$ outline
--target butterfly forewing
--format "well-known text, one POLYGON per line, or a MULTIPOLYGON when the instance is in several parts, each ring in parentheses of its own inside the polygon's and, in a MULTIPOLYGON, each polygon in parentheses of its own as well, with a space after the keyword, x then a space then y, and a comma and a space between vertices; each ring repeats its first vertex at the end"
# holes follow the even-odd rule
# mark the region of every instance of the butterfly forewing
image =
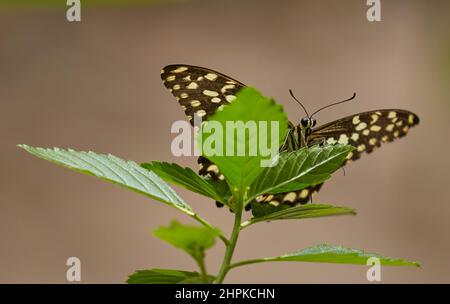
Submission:
POLYGON ((170 65, 165 67, 161 71, 161 77, 166 88, 173 94, 180 104, 192 125, 194 114, 196 114, 204 120, 205 120, 222 106, 232 101, 235 97, 237 92, 245 86, 238 81, 218 72, 205 68, 187 65, 170 65))
POLYGON ((359 158, 364 153, 370 153, 376 148, 384 143, 393 141, 406 135, 410 128, 418 124, 419 120, 418 116, 411 112, 404 110, 392 109, 371 111, 349 116, 318 127, 313 130, 308 140, 309 145, 322 144, 335 144, 335 143, 352 145, 356 148, 353 152, 349 154, 348 159, 355 160, 359 158))

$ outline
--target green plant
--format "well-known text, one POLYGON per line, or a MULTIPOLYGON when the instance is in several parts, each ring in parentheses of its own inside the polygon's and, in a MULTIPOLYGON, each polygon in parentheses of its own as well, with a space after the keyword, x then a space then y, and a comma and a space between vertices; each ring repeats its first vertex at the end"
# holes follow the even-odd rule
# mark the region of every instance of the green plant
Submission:
MULTIPOLYGON (((172 163, 158 162, 144 163, 140 165, 132 161, 125 161, 115 156, 55 148, 49 149, 18 145, 28 152, 38 157, 86 174, 112 182, 166 204, 179 210, 201 224, 202 226, 184 225, 174 220, 168 227, 160 227, 154 232, 155 236, 188 253, 195 261, 199 268, 199 272, 162 269, 140 270, 129 276, 127 283, 222 283, 230 269, 256 263, 283 261, 339 263, 348 264, 366 264, 368 257, 378 257, 382 265, 403 266, 419 266, 418 263, 364 252, 339 246, 320 245, 276 257, 262 258, 232 262, 232 257, 241 231, 254 224, 277 220, 300 219, 341 215, 354 215, 355 211, 351 208, 320 204, 310 204, 291 207, 275 207, 269 204, 256 203, 255 198, 262 194, 274 194, 300 190, 323 182, 329 178, 333 172, 339 169, 347 156, 354 148, 348 145, 328 145, 305 148, 292 152, 280 152, 277 165, 270 167, 261 167, 260 162, 264 157, 259 154, 251 156, 247 153, 243 156, 206 156, 217 165, 226 180, 220 182, 199 176, 192 170, 172 163), (222 203, 234 212, 234 222, 231 236, 227 237, 219 230, 194 211, 167 183, 179 186, 222 203), (205 259, 206 251, 214 245, 217 238, 225 244, 225 253, 219 273, 214 276, 207 273, 205 259), (243 221, 244 208, 251 204, 253 216, 243 221)), ((281 145, 287 129, 287 118, 281 107, 271 100, 264 97, 255 90, 248 88, 241 91, 233 103, 211 117, 210 121, 218 122, 226 130, 228 121, 276 121, 280 124, 278 146, 281 145), (250 104, 253 111, 248 111, 250 104)), ((205 131, 206 122, 201 130, 204 140, 213 135, 205 131)), ((224 146, 232 144, 236 147, 236 142, 223 141, 224 146)), ((245 136, 245 148, 252 138, 245 136)))

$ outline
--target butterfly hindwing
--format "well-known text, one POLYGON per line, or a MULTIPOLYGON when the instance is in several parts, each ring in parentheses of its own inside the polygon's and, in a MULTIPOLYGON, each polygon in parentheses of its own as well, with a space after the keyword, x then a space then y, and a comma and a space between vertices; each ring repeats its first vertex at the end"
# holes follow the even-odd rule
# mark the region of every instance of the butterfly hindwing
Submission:
POLYGON ((346 117, 313 129, 309 139, 309 144, 313 145, 326 143, 331 144, 339 143, 353 145, 356 149, 348 155, 348 160, 358 160, 363 153, 370 153, 376 148, 387 142, 391 142, 406 135, 410 128, 418 124, 419 120, 418 116, 411 112, 404 110, 390 109, 380 110, 364 112, 346 117))

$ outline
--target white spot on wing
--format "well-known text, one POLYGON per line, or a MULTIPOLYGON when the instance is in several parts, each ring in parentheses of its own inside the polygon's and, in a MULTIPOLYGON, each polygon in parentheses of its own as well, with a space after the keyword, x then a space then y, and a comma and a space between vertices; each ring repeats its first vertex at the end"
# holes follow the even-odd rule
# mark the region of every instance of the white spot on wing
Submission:
POLYGON ((296 197, 297 196, 295 192, 290 192, 284 196, 283 201, 287 201, 293 203, 295 201, 296 197))
POLYGON ((336 143, 337 141, 333 138, 332 137, 327 139, 327 143, 331 145, 336 143))
POLYGON ((378 119, 380 117, 376 114, 372 114, 371 116, 371 120, 370 124, 374 124, 378 119))
POLYGON ((362 122, 358 124, 355 129, 356 131, 360 131, 366 128, 367 126, 368 125, 364 122, 362 122))
POLYGON ((204 77, 209 80, 212 81, 214 81, 218 76, 216 74, 212 73, 209 73, 204 76, 204 77))
POLYGON ((309 194, 309 190, 307 189, 303 189, 300 193, 299 197, 302 199, 306 198, 309 194))
POLYGON ((198 88, 198 84, 194 82, 192 82, 185 88, 190 89, 196 89, 198 88))
POLYGON ((371 145, 375 145, 377 143, 377 139, 376 138, 372 138, 369 140, 369 144, 371 145))
POLYGON ((370 128, 371 131, 378 132, 381 130, 381 127, 377 125, 372 125, 370 128))
POLYGON ((388 114, 388 118, 391 119, 395 118, 397 115, 397 113, 393 111, 390 111, 388 114))
POLYGON ((170 71, 173 73, 180 73, 185 71, 189 69, 188 68, 183 66, 180 67, 177 68, 177 69, 170 71))
POLYGON ((387 125, 385 129, 387 130, 385 131, 392 132, 394 128, 394 124, 390 124, 388 125, 387 125))
POLYGON ((264 200, 264 196, 260 195, 261 196, 257 196, 255 199, 256 202, 262 202, 264 200))
POLYGON ((198 100, 192 100, 190 103, 192 107, 197 107, 201 105, 201 102, 198 100))
POLYGON ((231 102, 236 99, 236 96, 232 95, 226 95, 225 97, 228 102, 231 102))
POLYGON ((271 201, 274 196, 273 195, 269 195, 263 200, 266 202, 271 201))
POLYGON ((214 97, 218 96, 220 94, 217 92, 208 90, 204 90, 202 93, 207 96, 214 97))
POLYGON ((276 208, 279 204, 279 202, 274 200, 272 201, 270 201, 269 204, 275 206, 276 208))
POLYGON ((348 136, 345 134, 341 134, 338 141, 339 144, 347 145, 349 140, 348 136))
POLYGON ((202 117, 206 115, 206 111, 201 109, 202 110, 198 110, 195 114, 199 116, 200 117, 202 117))
POLYGON ((235 88, 235 85, 233 84, 228 84, 226 85, 221 88, 221 92, 224 93, 226 92, 224 91, 228 91, 227 90, 235 88))
POLYGON ((217 166, 213 164, 214 165, 210 165, 207 169, 208 172, 213 172, 217 174, 218 172, 219 174, 219 170, 217 166))

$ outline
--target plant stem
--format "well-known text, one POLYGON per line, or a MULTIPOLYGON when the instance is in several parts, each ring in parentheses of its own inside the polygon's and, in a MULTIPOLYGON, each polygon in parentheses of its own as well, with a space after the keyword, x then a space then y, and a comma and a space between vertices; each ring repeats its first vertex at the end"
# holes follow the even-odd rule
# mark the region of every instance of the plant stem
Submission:
POLYGON ((232 257, 238 238, 241 229, 240 224, 241 226, 242 208, 237 208, 235 216, 235 219, 233 228, 229 242, 227 246, 223 261, 219 272, 216 278, 215 283, 220 284, 222 283, 226 275, 229 270, 229 267, 232 257))
POLYGON ((232 269, 233 268, 251 264, 268 262, 272 262, 279 261, 275 258, 260 258, 260 259, 242 260, 244 261, 237 262, 230 265, 229 265, 228 269, 232 269))
POLYGON ((203 283, 207 284, 208 282, 208 276, 204 260, 204 258, 198 258, 200 259, 196 259, 196 261, 199 267, 202 280, 203 283))
POLYGON ((218 237, 222 240, 225 245, 228 246, 229 242, 229 241, 223 234, 220 230, 214 227, 205 220, 198 215, 198 214, 195 213, 191 215, 194 219, 206 227, 210 228, 214 230, 217 230, 219 233, 218 237))

